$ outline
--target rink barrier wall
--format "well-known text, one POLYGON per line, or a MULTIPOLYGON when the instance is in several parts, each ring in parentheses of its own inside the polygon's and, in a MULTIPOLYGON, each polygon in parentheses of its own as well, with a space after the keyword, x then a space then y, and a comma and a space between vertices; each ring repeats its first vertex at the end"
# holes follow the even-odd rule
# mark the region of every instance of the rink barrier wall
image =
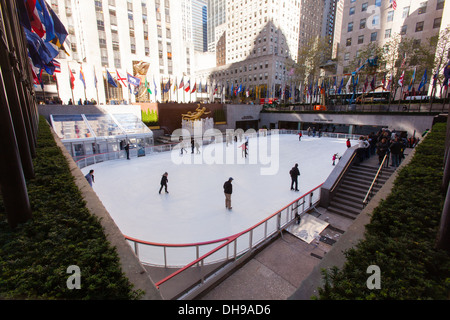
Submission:
MULTIPOLYGON (((87 155, 73 157, 74 160, 79 168, 81 169, 88 166, 111 160, 126 159, 126 155, 125 150, 120 150, 104 153, 87 154, 87 155)), ((180 142, 175 142, 171 143, 144 147, 144 156, 161 153, 162 152, 172 151, 180 142)), ((321 137, 335 138, 340 139, 345 139, 358 140, 361 135, 351 134, 337 133, 321 132, 321 137)), ((303 136, 307 136, 307 130, 294 130, 277 129, 278 134, 293 134, 298 135, 300 131, 301 131, 303 136)), ((249 138, 258 137, 262 133, 270 137, 272 130, 262 130, 257 132, 246 134, 249 138)), ((129 154, 130 158, 135 158, 140 157, 137 147, 129 150, 129 154)), ((204 145, 212 143, 211 138, 208 137, 202 140, 204 145)), ((223 142, 225 142, 225 138, 223 138, 223 142)), ((225 133, 222 134, 225 136, 225 133)))
POLYGON ((172 258, 176 259, 176 249, 191 247, 195 253, 193 260, 176 271, 155 283, 158 289, 164 291, 164 286, 178 286, 176 299, 191 299, 210 287, 215 281, 245 261, 257 250, 272 240, 293 223, 300 221, 301 217, 316 206, 320 200, 320 184, 260 222, 242 232, 223 238, 206 242, 183 244, 170 244, 151 242, 136 239, 125 235, 125 239, 129 242, 136 255, 144 265, 153 265, 145 260, 149 255, 143 251, 150 248, 152 260, 158 253, 163 256, 164 268, 171 267, 169 261, 169 250, 173 249, 172 258), (192 268, 196 268, 196 274, 200 276, 196 282, 187 284, 179 278, 190 272, 192 268), (207 267, 210 265, 217 265, 212 269, 207 267))

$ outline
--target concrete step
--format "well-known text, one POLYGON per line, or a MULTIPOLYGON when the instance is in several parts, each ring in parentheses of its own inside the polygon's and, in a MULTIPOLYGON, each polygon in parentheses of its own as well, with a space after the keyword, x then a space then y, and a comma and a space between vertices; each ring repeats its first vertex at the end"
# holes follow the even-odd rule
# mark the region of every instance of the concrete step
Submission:
POLYGON ((356 187, 358 187, 362 189, 369 188, 371 184, 371 181, 358 179, 351 177, 346 177, 343 181, 342 183, 344 184, 352 185, 356 187))
POLYGON ((345 208, 350 207, 354 208, 359 211, 361 211, 363 208, 362 200, 358 201, 354 201, 342 198, 343 197, 335 197, 337 196, 333 197, 333 201, 332 204, 336 206, 337 207, 342 207, 344 206, 345 208))
POLYGON ((353 172, 349 172, 345 177, 345 179, 349 178, 354 180, 364 182, 369 181, 370 183, 372 182, 375 175, 362 174, 358 174, 353 172))
POLYGON ((341 207, 336 207, 332 205, 331 205, 326 209, 329 211, 335 214, 354 220, 360 212, 356 212, 352 210, 347 210, 339 208, 341 207))
POLYGON ((339 191, 334 195, 333 200, 339 198, 345 199, 345 200, 349 201, 358 202, 362 202, 365 196, 365 194, 361 192, 353 192, 339 189, 339 191))
MULTIPOLYGON (((365 195, 369 189, 369 186, 364 186, 364 188, 363 188, 360 186, 359 185, 357 186, 343 182, 343 183, 338 190, 341 191, 356 194, 363 194, 365 195)), ((377 191, 382 187, 378 185, 374 187, 374 190, 377 191)))

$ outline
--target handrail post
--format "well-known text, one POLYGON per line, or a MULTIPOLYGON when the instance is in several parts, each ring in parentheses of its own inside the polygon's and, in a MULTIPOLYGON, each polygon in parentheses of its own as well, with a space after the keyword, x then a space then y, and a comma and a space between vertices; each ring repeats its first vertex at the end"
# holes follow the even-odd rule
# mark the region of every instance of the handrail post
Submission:
POLYGON ((164 266, 167 267, 167 257, 166 248, 168 247, 164 246, 163 249, 164 247, 164 266))
POLYGON ((139 258, 138 244, 135 240, 134 242, 134 247, 136 256, 139 258))

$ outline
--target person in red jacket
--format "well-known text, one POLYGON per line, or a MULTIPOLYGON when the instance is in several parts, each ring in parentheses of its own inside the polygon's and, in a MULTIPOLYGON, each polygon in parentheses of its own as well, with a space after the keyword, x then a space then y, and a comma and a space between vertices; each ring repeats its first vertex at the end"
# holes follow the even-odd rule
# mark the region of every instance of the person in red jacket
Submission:
POLYGON ((349 147, 350 149, 351 145, 350 138, 349 140, 348 138, 346 144, 348 149, 349 147))

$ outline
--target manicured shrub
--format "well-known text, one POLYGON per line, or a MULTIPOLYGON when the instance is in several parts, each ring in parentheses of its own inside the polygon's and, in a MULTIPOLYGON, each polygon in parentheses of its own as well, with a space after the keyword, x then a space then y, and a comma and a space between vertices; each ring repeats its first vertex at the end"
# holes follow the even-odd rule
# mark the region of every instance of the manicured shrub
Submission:
POLYGON ((11 231, 7 223, 3 205, 0 197, 0 299, 137 299, 143 292, 133 291, 132 286, 121 270, 119 258, 116 251, 107 240, 99 220, 88 211, 71 174, 65 158, 53 139, 47 121, 40 117, 37 155, 34 160, 35 178, 27 181, 27 185, 33 216, 31 220, 11 231), (81 289, 68 289, 66 282, 71 273, 67 273, 67 268, 72 265, 79 266, 81 274, 81 289))
POLYGON ((443 176, 443 160, 446 130, 446 124, 439 123, 435 125, 424 141, 418 146, 412 161, 399 172, 390 195, 374 209, 370 223, 366 226, 365 239, 359 242, 357 246, 345 252, 346 262, 341 270, 335 267, 328 273, 323 271, 325 286, 319 289, 319 299, 448 299, 450 291, 450 255, 446 251, 435 249, 435 243, 445 196, 440 189, 443 176), (381 289, 368 289, 366 282, 369 276, 367 269, 371 264, 380 267, 381 289))

